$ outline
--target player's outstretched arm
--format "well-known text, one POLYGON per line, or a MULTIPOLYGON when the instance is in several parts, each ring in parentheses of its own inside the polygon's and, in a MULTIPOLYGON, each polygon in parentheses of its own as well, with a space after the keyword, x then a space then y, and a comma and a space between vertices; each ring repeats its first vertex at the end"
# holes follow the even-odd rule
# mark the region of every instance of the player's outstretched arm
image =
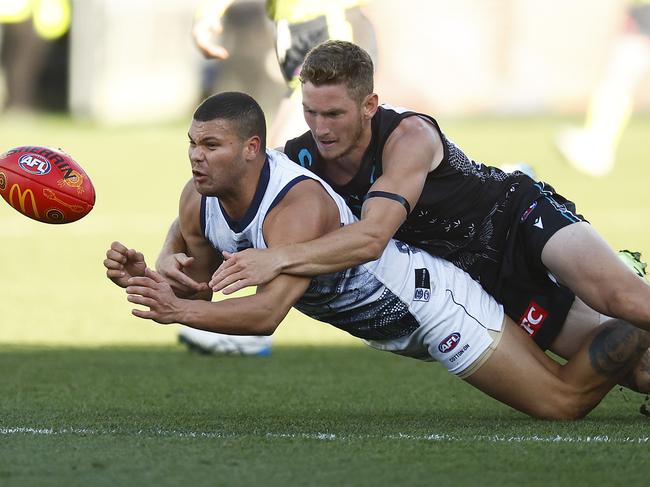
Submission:
POLYGON ((203 286, 188 276, 184 270, 193 264, 194 259, 187 255, 187 247, 182 235, 178 218, 173 221, 169 229, 157 260, 156 261, 156 270, 170 285, 176 294, 181 297, 185 297, 197 292, 205 290, 203 286))
MULTIPOLYGON (((258 289, 255 295, 223 300, 216 302, 192 301, 177 297, 167 282, 157 273, 147 270, 146 276, 131 279, 127 288, 128 300, 135 304, 146 306, 146 310, 134 309, 133 315, 161 323, 181 323, 195 328, 229 334, 258 335, 271 335, 290 309, 306 290, 310 282, 308 278, 282 274, 258 289)), ((319 183, 312 181, 303 181, 294 186, 283 199, 266 217, 263 230, 265 240, 271 248, 277 245, 312 240, 339 227, 340 217, 336 205, 319 183), (301 222, 300 217, 306 208, 312 217, 308 222, 301 222)))
MULTIPOLYGON (((399 201, 384 197, 371 197, 364 202, 360 221, 342 228, 310 242, 284 245, 274 249, 262 250, 248 250, 234 254, 224 253, 224 261, 209 283, 214 291, 223 291, 226 295, 248 286, 263 284, 281 273, 305 276, 312 276, 334 272, 377 259, 408 215, 406 205, 399 201)), ((415 116, 402 121, 386 143, 383 156, 383 173, 370 188, 370 192, 389 193, 403 199, 410 209, 414 208, 420 196, 427 176, 442 160, 444 150, 439 135, 431 125, 415 116)))
POLYGON ((114 241, 106 253, 106 258, 103 263, 105 268, 107 269, 106 274, 108 278, 120 287, 126 288, 128 284, 128 280, 132 277, 145 276, 146 263, 143 254, 133 249, 128 248, 120 242, 114 241))
POLYGON ((200 197, 190 179, 183 190, 179 204, 179 216, 172 224, 167 234, 156 263, 156 270, 170 285, 176 295, 185 298, 210 300, 212 293, 207 284, 213 272, 221 262, 221 258, 202 234, 199 219, 200 197))

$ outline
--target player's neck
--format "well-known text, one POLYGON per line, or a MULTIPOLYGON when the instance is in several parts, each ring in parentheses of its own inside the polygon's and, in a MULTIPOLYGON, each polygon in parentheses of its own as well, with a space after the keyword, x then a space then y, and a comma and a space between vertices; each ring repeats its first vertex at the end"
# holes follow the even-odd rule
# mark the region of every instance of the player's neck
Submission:
POLYGON ((264 161, 262 159, 261 163, 257 163, 249 170, 248 174, 233 185, 230 191, 224 193, 219 196, 219 201, 222 207, 230 218, 237 221, 243 219, 251 205, 252 205, 260 183, 264 161))

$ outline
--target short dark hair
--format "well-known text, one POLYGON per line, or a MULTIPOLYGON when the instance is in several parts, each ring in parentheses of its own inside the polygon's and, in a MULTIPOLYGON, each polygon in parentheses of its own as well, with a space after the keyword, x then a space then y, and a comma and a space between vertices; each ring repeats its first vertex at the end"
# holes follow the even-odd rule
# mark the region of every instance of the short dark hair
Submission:
POLYGON ((373 63, 369 54, 359 46, 350 42, 335 40, 330 40, 322 43, 313 48, 307 55, 301 68, 300 79, 302 83, 310 82, 316 86, 344 83, 351 98, 361 103, 367 95, 373 93, 374 85, 373 77, 374 73, 373 63))
POLYGON ((254 136, 259 136, 264 148, 266 145, 266 125, 264 113, 259 105, 250 95, 239 92, 224 92, 212 95, 206 99, 198 106, 193 115, 194 120, 203 122, 218 119, 228 120, 235 125, 238 135, 244 140, 254 136))

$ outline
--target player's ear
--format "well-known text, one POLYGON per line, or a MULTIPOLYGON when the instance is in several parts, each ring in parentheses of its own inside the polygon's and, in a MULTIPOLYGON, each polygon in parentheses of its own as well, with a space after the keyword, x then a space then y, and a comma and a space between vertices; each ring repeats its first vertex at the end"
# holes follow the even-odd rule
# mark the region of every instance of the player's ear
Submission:
POLYGON ((246 140, 244 144, 244 154, 246 159, 249 160, 255 159, 259 153, 265 149, 262 144, 261 138, 259 136, 255 135, 246 140))
POLYGON ((370 119, 374 116, 378 108, 378 96, 376 93, 372 93, 366 96, 362 105, 362 112, 365 118, 370 119))

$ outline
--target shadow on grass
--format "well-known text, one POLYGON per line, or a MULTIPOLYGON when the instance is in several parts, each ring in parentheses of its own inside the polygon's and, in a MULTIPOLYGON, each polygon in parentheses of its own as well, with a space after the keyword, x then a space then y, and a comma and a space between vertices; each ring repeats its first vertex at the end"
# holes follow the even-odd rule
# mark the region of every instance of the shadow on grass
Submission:
POLYGON ((556 423, 535 421, 485 396, 443 370, 438 364, 420 362, 359 347, 275 347, 270 357, 207 356, 190 353, 178 347, 49 348, 4 345, 0 347, 0 388, 0 415, 2 427, 57 428, 89 428, 126 433, 144 430, 158 431, 219 432, 243 434, 328 432, 341 434, 380 435, 400 434, 425 435, 439 432, 466 436, 470 432, 477 435, 508 431, 529 432, 588 431, 602 422, 631 427, 643 418, 633 413, 638 396, 615 392, 585 421, 578 423, 556 423))

